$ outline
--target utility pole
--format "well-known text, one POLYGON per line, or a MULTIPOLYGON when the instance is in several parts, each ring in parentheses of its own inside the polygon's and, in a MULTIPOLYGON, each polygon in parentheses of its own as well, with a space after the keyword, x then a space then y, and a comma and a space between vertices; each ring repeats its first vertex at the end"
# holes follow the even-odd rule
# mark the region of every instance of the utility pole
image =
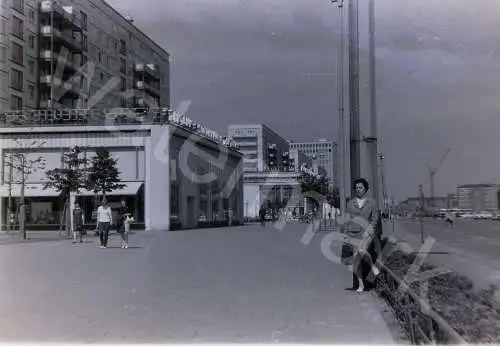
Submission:
POLYGON ((332 1, 336 2, 339 12, 340 29, 339 32, 339 46, 338 79, 338 100, 339 136, 338 134, 339 142, 339 150, 338 154, 339 160, 338 160, 340 168, 339 171, 339 189, 340 209, 343 214, 346 209, 346 183, 348 174, 347 173, 348 168, 346 160, 346 132, 344 106, 344 88, 345 84, 344 77, 344 64, 345 52, 344 48, 345 44, 344 35, 344 14, 343 6, 344 0, 332 1))
MULTIPOLYGON (((376 71, 375 48, 375 9, 374 0, 369 0, 369 48, 370 92, 370 115, 371 135, 369 143, 370 147, 369 153, 371 161, 372 189, 373 197, 376 203, 377 210, 381 210, 380 201, 379 180, 378 157, 378 137, 377 114, 376 89, 376 71)), ((386 196, 384 196, 384 203, 381 205, 385 206, 385 202, 386 196)))
POLYGON ((9 182, 8 187, 9 185, 8 206, 8 217, 7 215, 9 225, 8 226, 8 233, 11 234, 14 224, 13 210, 12 190, 13 186, 12 182, 13 178, 13 153, 12 146, 10 143, 9 154, 9 182))
POLYGON ((350 113, 350 176, 351 180, 349 184, 350 193, 352 193, 352 182, 356 179, 360 177, 360 143, 361 139, 360 132, 359 105, 359 34, 358 30, 359 26, 358 15, 358 0, 348 0, 349 34, 349 91, 350 113))
POLYGON ((425 243, 424 242, 424 206, 425 200, 423 190, 423 188, 421 184, 419 185, 420 207, 420 226, 421 244, 425 243))
POLYGON ((380 161, 380 170, 381 184, 382 196, 383 200, 382 209, 383 211, 387 211, 389 210, 388 205, 388 196, 386 183, 385 174, 385 165, 384 161, 385 157, 384 158, 383 154, 379 153, 378 157, 380 161))

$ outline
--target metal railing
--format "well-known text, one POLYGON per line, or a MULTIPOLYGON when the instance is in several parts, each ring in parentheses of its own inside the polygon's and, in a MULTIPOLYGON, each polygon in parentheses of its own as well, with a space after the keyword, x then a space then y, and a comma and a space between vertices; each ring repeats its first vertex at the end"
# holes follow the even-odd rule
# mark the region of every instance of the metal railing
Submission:
POLYGON ((412 290, 407 282, 400 278, 382 263, 377 259, 377 265, 381 272, 381 277, 377 285, 377 290, 380 296, 387 301, 406 333, 409 339, 412 344, 465 344, 465 342, 459 334, 441 317, 430 307, 428 303, 412 290), (400 289, 403 284, 405 289, 400 289))
POLYGON ((170 124, 198 135, 203 138, 210 140, 225 147, 238 151, 238 148, 235 142, 228 138, 224 137, 200 124, 196 123, 190 119, 166 108, 151 109, 139 108, 123 108, 103 109, 99 108, 81 109, 71 109, 66 109, 16 110, 4 111, 0 111, 0 128, 52 127, 67 126, 100 126, 111 127, 119 125, 159 125, 170 124))

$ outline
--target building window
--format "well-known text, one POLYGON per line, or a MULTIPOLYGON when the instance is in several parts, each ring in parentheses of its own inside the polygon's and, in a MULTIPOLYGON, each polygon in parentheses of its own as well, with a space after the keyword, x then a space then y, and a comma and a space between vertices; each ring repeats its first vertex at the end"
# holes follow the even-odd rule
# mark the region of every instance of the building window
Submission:
POLYGON ((20 12, 20 13, 24 13, 24 0, 12 0, 12 8, 20 12))
POLYGON ((102 61, 102 54, 99 50, 98 55, 98 62, 101 63, 102 61))
POLYGON ((35 64, 33 60, 29 59, 28 61, 28 65, 30 73, 30 74, 34 75, 35 73, 35 64))
POLYGON ((19 110, 23 109, 23 102, 22 98, 15 95, 11 95, 11 109, 14 110, 19 110))
POLYGON ((80 10, 81 22, 81 27, 85 30, 87 30, 87 16, 85 12, 81 11, 80 10))
POLYGON ((127 88, 127 82, 126 78, 121 77, 121 91, 125 91, 127 88))
POLYGON ((23 65, 23 56, 24 58, 23 48, 22 46, 14 42, 12 42, 12 61, 17 64, 22 65, 23 65))
POLYGON ((29 22, 31 23, 35 23, 35 11, 33 9, 29 9, 29 22))
POLYGON ((84 66, 87 62, 87 57, 86 55, 82 55, 81 66, 84 66))
POLYGON ((179 216, 179 212, 180 210, 179 206, 180 198, 180 193, 179 186, 175 184, 171 184, 170 199, 170 212, 171 216, 179 216))
POLYGON ((86 35, 82 35, 82 49, 83 51, 87 51, 88 49, 87 37, 86 35))
POLYGON ((12 21, 13 19, 12 26, 12 34, 17 37, 21 39, 23 39, 24 30, 23 21, 20 19, 14 16, 12 16, 12 21))
POLYGON ((11 74, 11 87, 21 92, 23 91, 23 74, 22 72, 15 69, 12 69, 11 74))
POLYGON ((100 81, 103 82, 104 80, 104 73, 102 72, 100 72, 100 81))
POLYGON ((34 35, 30 35, 29 38, 29 47, 30 49, 34 49, 35 47, 35 39, 34 35))
POLYGON ((5 62, 7 58, 7 48, 3 46, 0 46, 0 60, 1 62, 5 62))
POLYGON ((28 84, 28 91, 29 97, 32 101, 34 99, 35 95, 35 89, 34 85, 30 84, 28 84))
POLYGON ((127 71, 126 60, 122 58, 120 60, 120 69, 121 73, 126 74, 127 71))
POLYGON ((126 54, 126 42, 122 39, 120 39, 120 53, 124 55, 126 54))

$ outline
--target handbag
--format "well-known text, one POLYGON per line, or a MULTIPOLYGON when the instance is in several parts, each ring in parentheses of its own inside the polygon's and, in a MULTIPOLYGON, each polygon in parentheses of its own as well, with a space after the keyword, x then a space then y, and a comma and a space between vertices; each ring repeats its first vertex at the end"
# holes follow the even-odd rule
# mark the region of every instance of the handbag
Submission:
POLYGON ((342 245, 341 252, 341 262, 346 265, 351 264, 352 259, 354 254, 354 250, 353 245, 350 244, 346 242, 345 241, 342 245))

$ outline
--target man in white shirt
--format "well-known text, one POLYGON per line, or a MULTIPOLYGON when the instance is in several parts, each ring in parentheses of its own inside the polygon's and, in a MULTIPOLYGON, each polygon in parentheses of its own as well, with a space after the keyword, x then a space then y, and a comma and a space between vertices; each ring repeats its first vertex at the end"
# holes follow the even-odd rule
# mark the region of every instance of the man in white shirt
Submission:
POLYGON ((109 235, 109 229, 112 222, 112 212, 111 208, 108 204, 106 199, 104 196, 101 206, 99 206, 97 213, 97 220, 99 232, 100 240, 100 248, 107 248, 108 239, 109 235))

